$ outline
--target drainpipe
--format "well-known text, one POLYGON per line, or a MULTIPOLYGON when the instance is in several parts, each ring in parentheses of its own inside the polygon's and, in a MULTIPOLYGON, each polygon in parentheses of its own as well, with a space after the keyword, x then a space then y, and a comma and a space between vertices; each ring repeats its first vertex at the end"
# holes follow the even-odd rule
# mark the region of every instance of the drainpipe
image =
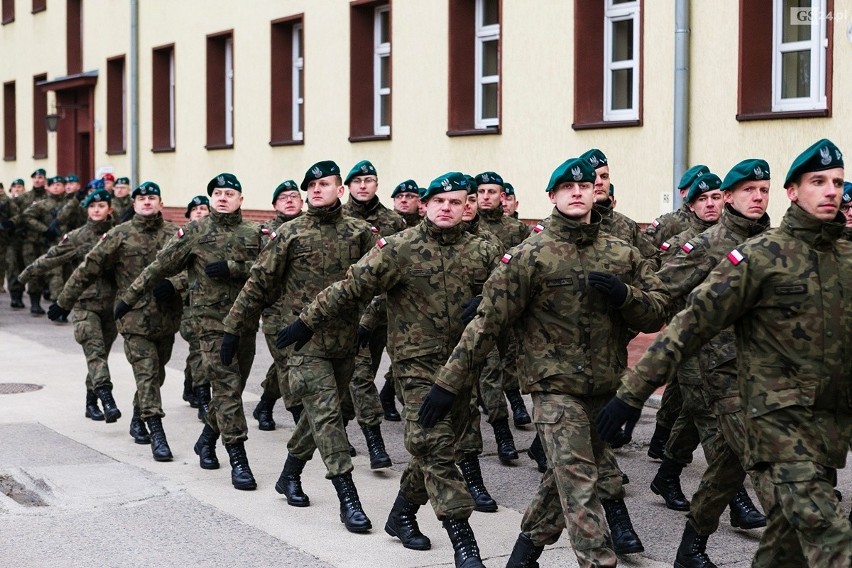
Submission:
POLYGON ((673 137, 673 197, 672 201, 674 211, 682 206, 682 200, 677 189, 678 182, 688 166, 688 135, 689 71, 688 67, 689 57, 689 0, 676 0, 675 7, 675 55, 673 137))
POLYGON ((130 148, 131 184, 132 188, 139 183, 139 110, 138 87, 138 42, 139 38, 138 21, 138 0, 130 0, 130 83, 129 87, 130 109, 130 148))

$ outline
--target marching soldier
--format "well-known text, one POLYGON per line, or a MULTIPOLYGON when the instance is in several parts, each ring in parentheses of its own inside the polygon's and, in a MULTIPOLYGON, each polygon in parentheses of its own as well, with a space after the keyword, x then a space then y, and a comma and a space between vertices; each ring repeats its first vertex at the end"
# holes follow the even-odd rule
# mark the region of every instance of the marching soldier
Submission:
MULTIPOLYGON (((26 307, 23 302, 24 285, 17 280, 18 274, 27 266, 36 260, 44 251, 41 241, 42 235, 31 235, 27 228, 22 214, 30 205, 36 201, 44 199, 47 194, 45 189, 46 177, 46 170, 39 168, 31 173, 32 187, 31 191, 25 191, 14 199, 14 214, 10 220, 13 231, 11 243, 11 262, 9 268, 10 279, 9 288, 12 308, 18 309, 26 307)), ((37 298, 31 308, 31 312, 36 315, 43 312, 40 306, 40 298, 37 298)), ((13 182, 13 188, 17 183, 13 182)))
POLYGON ((132 200, 130 196, 131 187, 129 177, 117 177, 113 190, 113 202, 114 216, 116 220, 123 218, 127 211, 132 208, 132 200))
MULTIPOLYGON (((60 176, 52 176, 47 182, 45 198, 35 201, 24 210, 21 217, 26 230, 26 239, 24 245, 24 262, 32 263, 51 246, 56 243, 61 235, 61 229, 57 216, 65 202, 64 187, 64 179, 60 176)), ((61 268, 51 271, 43 277, 36 278, 27 285, 27 292, 31 301, 31 313, 37 316, 45 313, 40 304, 40 298, 45 287, 49 287, 51 298, 56 298, 61 290, 63 284, 61 268)))

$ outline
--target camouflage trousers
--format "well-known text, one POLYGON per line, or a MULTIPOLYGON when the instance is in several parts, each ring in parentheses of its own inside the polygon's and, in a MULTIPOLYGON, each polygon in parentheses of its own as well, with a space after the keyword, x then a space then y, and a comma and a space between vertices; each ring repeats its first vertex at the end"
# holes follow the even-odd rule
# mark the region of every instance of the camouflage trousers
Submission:
POLYGON ((108 359, 111 348, 117 336, 117 331, 112 311, 108 309, 99 311, 86 310, 76 306, 71 313, 72 317, 75 341, 82 347, 86 360, 88 370, 85 383, 88 392, 103 387, 112 390, 111 376, 108 365, 108 359))
POLYGON ((616 566, 616 556, 608 543, 609 533, 603 509, 596 490, 599 465, 605 445, 598 437, 594 424, 599 409, 610 399, 610 395, 582 397, 563 394, 533 392, 533 416, 549 465, 532 500, 523 517, 520 530, 529 535, 534 545, 541 546, 555 543, 560 537, 562 530, 566 529, 580 566, 616 566))
POLYGON ((616 500, 624 499, 625 494, 622 471, 619 467, 615 453, 608 444, 604 444, 598 465, 598 476, 596 488, 599 499, 616 500))
POLYGON ((23 255, 23 245, 18 237, 13 237, 9 245, 6 255, 6 260, 8 273, 9 287, 8 285, 9 292, 13 295, 18 294, 23 295, 26 286, 18 279, 18 275, 26 268, 27 264, 24 264, 23 255))
POLYGON ((430 502, 438 519, 468 519, 473 512, 474 502, 456 465, 456 448, 470 422, 470 410, 473 402, 470 390, 463 390, 459 392, 449 413, 432 428, 426 430, 418 422, 418 411, 423 399, 432 387, 432 382, 424 378, 401 377, 398 381, 403 399, 404 444, 411 457, 402 475, 400 482, 401 493, 412 503, 420 505, 430 502))
POLYGON ((304 461, 310 460, 317 448, 327 469, 326 477, 330 478, 351 472, 353 468, 349 453, 344 421, 346 417, 354 414, 348 394, 349 383, 354 369, 353 358, 329 359, 312 356, 292 355, 288 359, 289 377, 291 393, 302 401, 304 409, 287 445, 289 453, 304 461))
POLYGON ((476 400, 472 395, 470 398, 470 407, 467 427, 457 442, 455 448, 455 462, 460 461, 466 457, 482 455, 483 449, 483 442, 481 432, 481 414, 476 400))
POLYGON ((223 365, 220 359, 220 353, 223 335, 222 331, 202 335, 199 339, 200 349, 211 387, 211 399, 205 421, 215 432, 220 433, 224 444, 234 444, 244 442, 248 436, 248 428, 243 408, 242 395, 254 360, 256 344, 256 333, 246 333, 240 338, 236 353, 230 365, 223 365))
POLYGON ((205 372, 203 358, 200 349, 200 345, 197 330, 197 322, 192 318, 184 316, 181 321, 180 326, 180 335, 188 343, 188 352, 184 369, 184 374, 185 380, 191 384, 193 388, 208 385, 210 381, 207 372, 205 372))
POLYGON ((354 403, 357 421, 360 425, 368 427, 377 426, 382 422, 383 412, 375 382, 376 375, 387 340, 387 326, 381 326, 374 329, 369 342, 369 349, 360 348, 355 358, 355 367, 349 389, 354 403))
POLYGON ((674 461, 681 464, 688 464, 692 462, 694 452, 700 443, 703 447, 708 460, 710 461, 709 444, 718 429, 716 417, 712 412, 702 384, 702 380, 697 358, 693 357, 684 361, 678 370, 679 382, 679 388, 682 398, 682 402, 679 415, 673 427, 665 448, 665 456, 674 461))
POLYGON ((665 385, 660 406, 656 415, 656 425, 671 431, 679 415, 682 404, 682 399, 677 374, 665 385))
POLYGON ((479 392, 487 414, 487 421, 491 424, 508 418, 507 402, 504 393, 505 388, 504 381, 504 371, 499 351, 496 347, 487 355, 479 380, 479 392))
POLYGON ((791 463, 773 463, 755 472, 764 487, 771 489, 766 509, 767 525, 752 563, 752 568, 787 568, 807 566, 811 568, 838 568, 852 566, 852 528, 847 518, 840 513, 838 500, 833 490, 836 478, 836 470, 811 462, 795 462, 791 463))
POLYGON ((264 334, 265 340, 270 353, 273 358, 273 362, 268 369, 265 377, 261 384, 264 394, 276 400, 282 398, 287 409, 290 409, 302 403, 299 399, 293 396, 290 390, 286 351, 277 348, 275 344, 277 339, 277 334, 264 334))
POLYGON ((174 334, 162 336, 145 336, 133 334, 123 334, 125 355, 133 370, 137 389, 133 401, 134 406, 139 406, 142 420, 157 416, 162 417, 166 415, 162 408, 161 389, 166 375, 165 367, 171 357, 174 340, 174 334))

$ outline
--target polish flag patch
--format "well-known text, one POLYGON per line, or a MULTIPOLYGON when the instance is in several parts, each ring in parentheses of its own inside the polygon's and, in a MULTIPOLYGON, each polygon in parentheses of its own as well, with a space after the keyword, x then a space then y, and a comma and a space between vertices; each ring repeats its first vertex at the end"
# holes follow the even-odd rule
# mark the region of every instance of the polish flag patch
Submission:
POLYGON ((379 229, 372 225, 370 229, 372 233, 379 233, 379 229))
POLYGON ((514 256, 508 253, 506 253, 502 256, 501 261, 502 263, 507 264, 510 262, 513 257, 514 256))
POLYGON ((63 237, 60 242, 64 243, 64 242, 68 240, 69 237, 67 233, 63 236, 63 237))
POLYGON ((544 226, 541 224, 537 224, 533 229, 534 232, 536 233, 540 233, 544 230, 544 226))
POLYGON ((177 238, 182 238, 185 234, 184 230, 181 228, 180 227, 176 234, 177 238))
POLYGON ((670 249, 671 245, 669 242, 665 241, 660 245, 660 249, 664 251, 668 251, 670 249))
POLYGON ((376 246, 381 249, 382 248, 387 245, 387 242, 385 238, 383 237, 376 242, 376 246))
POLYGON ((736 248, 727 254, 727 259, 735 266, 739 264, 744 260, 744 257, 736 248))
POLYGON ((660 224, 658 220, 656 219, 655 218, 652 222, 652 226, 655 228, 657 228, 660 224))
POLYGON ((688 254, 689 253, 694 249, 694 245, 693 245, 689 242, 687 242, 681 247, 684 252, 688 254))

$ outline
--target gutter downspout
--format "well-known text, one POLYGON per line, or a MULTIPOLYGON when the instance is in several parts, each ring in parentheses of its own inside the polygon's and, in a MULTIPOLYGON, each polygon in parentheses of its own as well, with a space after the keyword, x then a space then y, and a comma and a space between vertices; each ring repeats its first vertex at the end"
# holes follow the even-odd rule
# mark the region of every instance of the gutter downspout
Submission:
POLYGON ((675 9, 675 73, 674 77, 673 154, 673 171, 672 196, 673 210, 679 209, 683 203, 677 188, 678 182, 688 166, 689 82, 689 0, 676 0, 675 9))
POLYGON ((139 9, 138 0, 130 0, 130 84, 129 88, 130 108, 130 153, 131 187, 135 187, 139 182, 139 110, 138 87, 138 53, 139 31, 138 23, 139 9))

